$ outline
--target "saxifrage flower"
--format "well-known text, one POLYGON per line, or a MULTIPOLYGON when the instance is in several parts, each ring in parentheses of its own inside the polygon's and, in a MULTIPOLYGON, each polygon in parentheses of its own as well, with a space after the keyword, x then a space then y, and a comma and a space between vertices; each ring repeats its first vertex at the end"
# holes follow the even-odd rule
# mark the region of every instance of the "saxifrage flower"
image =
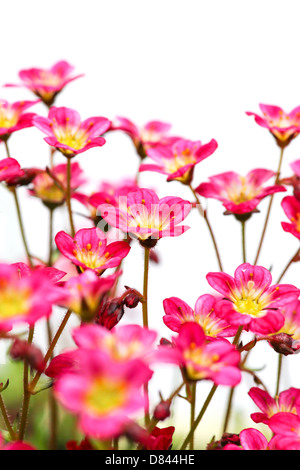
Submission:
POLYGON ((278 192, 283 192, 287 190, 282 186, 278 184, 264 187, 263 184, 268 180, 275 175, 275 172, 265 169, 253 169, 245 176, 241 176, 233 171, 227 172, 210 177, 208 182, 203 182, 196 188, 196 192, 201 196, 208 198, 213 198, 221 201, 228 212, 235 214, 246 214, 255 211, 261 200, 268 196, 278 192))
POLYGON ((258 387, 252 387, 248 393, 256 405, 260 408, 261 412, 256 412, 251 414, 251 417, 255 423, 261 423, 268 424, 271 417, 275 414, 279 412, 287 412, 296 414, 297 412, 296 404, 299 404, 300 394, 300 390, 292 387, 279 393, 278 397, 273 398, 268 392, 258 387))
POLYGON ((154 246, 158 239, 168 236, 171 237, 178 236, 184 233, 189 227, 178 224, 186 218, 190 211, 192 206, 190 202, 177 197, 165 197, 160 200, 155 192, 149 189, 141 188, 119 199, 119 208, 109 204, 102 204, 98 209, 103 218, 112 226, 118 228, 134 237, 139 239, 141 243, 148 243, 154 246))
POLYGON ((123 258, 125 258, 129 252, 131 248, 127 242, 123 241, 118 241, 108 244, 105 236, 100 229, 95 227, 77 230, 74 239, 70 235, 63 231, 58 232, 55 237, 55 241, 58 248, 62 254, 83 271, 87 269, 93 270, 97 273, 100 274, 106 269, 118 266, 123 258))
POLYGON ((49 111, 48 117, 39 116, 35 116, 33 120, 33 125, 43 132, 47 137, 43 138, 48 144, 57 149, 67 157, 71 158, 91 148, 105 145, 105 140, 102 136, 108 129, 110 125, 110 121, 104 117, 92 117, 82 121, 78 112, 73 109, 65 107, 56 107, 52 106, 49 111))
POLYGON ((284 231, 290 233, 297 238, 300 239, 300 201, 294 196, 287 196, 282 200, 281 205, 286 215, 291 223, 287 222, 281 222, 281 225, 284 231))
POLYGON ((30 113, 24 112, 29 108, 40 101, 39 100, 31 101, 19 101, 11 103, 5 100, 0 100, 0 140, 6 141, 10 136, 13 133, 19 130, 33 126, 33 118, 35 115, 35 113, 30 113))
POLYGON ((273 105, 261 104, 259 106, 263 116, 261 116, 253 112, 246 112, 247 115, 254 117, 257 124, 269 130, 275 138, 278 145, 283 148, 289 144, 291 140, 295 138, 300 133, 300 106, 293 109, 290 113, 286 113, 281 107, 273 105))
POLYGON ((139 172, 148 171, 155 171, 167 175, 167 181, 176 180, 189 185, 192 179, 195 165, 199 163, 214 153, 217 148, 217 143, 213 138, 208 144, 203 144, 199 141, 192 141, 185 139, 178 139, 173 144, 167 145, 157 145, 151 148, 151 147, 146 151, 147 155, 157 163, 155 164, 141 164, 139 168, 139 172))
MULTIPOLYGON (((48 106, 52 105, 56 97, 63 89, 67 84, 76 79, 83 76, 83 74, 73 75, 74 67, 65 60, 59 61, 49 68, 42 68, 34 67, 27 69, 20 70, 19 75, 23 85, 31 91, 43 101, 48 106)), ((16 86, 10 84, 7 86, 16 86)))
POLYGON ((224 296, 224 300, 221 300, 215 305, 219 315, 225 317, 229 323, 233 325, 244 326, 244 329, 255 333, 268 334, 276 332, 281 328, 284 323, 284 317, 281 310, 286 304, 299 297, 300 291, 297 287, 289 284, 277 284, 271 285, 272 281, 271 273, 265 268, 261 266, 254 266, 248 263, 243 263, 236 269, 233 277, 226 273, 222 272, 209 272, 206 277, 208 282, 211 287, 224 296))

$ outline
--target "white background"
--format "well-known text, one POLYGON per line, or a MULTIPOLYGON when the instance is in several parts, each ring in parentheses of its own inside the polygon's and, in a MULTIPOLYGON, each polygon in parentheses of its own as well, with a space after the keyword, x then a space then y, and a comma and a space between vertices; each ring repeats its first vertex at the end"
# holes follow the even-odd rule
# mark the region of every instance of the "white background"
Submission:
MULTIPOLYGON (((195 187, 213 174, 231 170, 244 174, 254 168, 262 167, 275 170, 278 164, 279 150, 272 136, 246 115, 244 111, 259 111, 258 103, 276 104, 289 111, 300 104, 299 29, 299 1, 254 0, 250 2, 235 0, 196 1, 160 0, 61 1, 41 2, 36 0, 10 1, 1 6, 1 46, 0 83, 18 83, 18 70, 34 66, 48 68, 60 59, 68 60, 84 77, 69 84, 57 100, 56 105, 72 107, 79 111, 83 119, 97 114, 112 119, 117 115, 124 115, 140 125, 156 118, 173 124, 172 133, 188 138, 205 142, 214 137, 220 145, 214 155, 198 165, 194 177, 195 187)), ((185 222, 192 228, 178 239, 164 239, 158 244, 159 266, 150 266, 150 325, 169 338, 171 333, 162 323, 162 299, 176 295, 193 306, 198 296, 211 291, 205 279, 206 272, 219 270, 206 226, 194 211, 185 222)), ((90 178, 90 188, 94 189, 103 180, 118 181, 124 177, 135 175, 139 162, 129 139, 121 133, 108 134, 106 146, 80 154, 77 160, 90 178)), ((259 262, 268 268, 272 265, 275 280, 300 243, 295 237, 282 231, 280 221, 287 220, 279 204, 283 196, 279 194, 276 198, 262 254, 259 262)), ((218 201, 208 200, 210 218, 220 249, 225 271, 231 274, 242 261, 240 227, 233 217, 223 217, 223 208, 218 201)), ((22 261, 24 256, 12 198, 4 188, 0 188, 0 260, 6 262, 22 261)), ((49 150, 41 132, 33 128, 19 131, 9 141, 12 156, 23 166, 44 166, 48 164, 49 150)), ((21 200, 30 248, 38 256, 45 257, 47 250, 47 212, 38 200, 30 199, 25 190, 20 190, 21 200)), ((265 367, 261 374, 273 394, 275 389, 277 354, 265 345, 258 347, 250 362, 255 367, 265 367)), ((192 200, 189 190, 176 182, 166 183, 163 174, 143 173, 140 180, 143 186, 155 188, 160 196, 175 194, 192 200)), ((246 392, 253 383, 247 375, 237 393, 238 420, 233 422, 231 431, 239 432, 240 426, 254 426, 248 415, 256 410, 246 392)), ((134 245, 124 265, 123 283, 141 290, 143 262, 140 246, 134 245)), ((266 199, 260 205, 261 213, 253 216, 247 226, 247 247, 248 261, 253 263, 268 203, 266 199)), ((299 386, 300 379, 294 373, 300 363, 297 356, 286 359, 282 387, 299 386)), ((282 170, 283 176, 291 175, 290 162, 300 158, 300 137, 286 149, 282 170)), ((218 435, 219 422, 213 423, 214 411, 218 416, 223 390, 219 395, 199 430, 199 437, 206 428, 218 435)), ((0 97, 12 101, 34 98, 28 91, 21 88, 2 88, 0 97)), ((157 371, 158 381, 165 396, 173 389, 172 370, 157 371)), ((65 211, 58 211, 55 217, 55 230, 68 229, 68 220, 65 211)), ((294 265, 283 280, 300 286, 299 266, 294 265)), ((129 312, 124 322, 140 321, 140 312, 129 312)), ((206 395, 206 383, 199 387, 199 408, 206 395)), ((46 116, 46 108, 40 103, 31 110, 46 116)), ((79 217, 76 221, 77 229, 87 223, 79 217)), ((5 158, 5 148, 0 145, 0 157, 5 158)))

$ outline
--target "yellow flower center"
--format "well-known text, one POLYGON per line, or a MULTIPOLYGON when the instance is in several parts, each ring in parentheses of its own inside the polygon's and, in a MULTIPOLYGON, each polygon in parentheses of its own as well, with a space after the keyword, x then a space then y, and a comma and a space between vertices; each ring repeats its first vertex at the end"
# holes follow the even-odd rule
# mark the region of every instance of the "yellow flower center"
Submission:
POLYGON ((109 413, 115 409, 121 407, 126 401, 127 395, 126 388, 126 382, 119 380, 112 380, 104 377, 94 379, 89 389, 85 394, 84 403, 93 414, 101 415, 109 413))
POLYGON ((2 286, 0 286, 0 319, 5 319, 16 316, 25 314, 29 311, 30 305, 29 299, 30 297, 30 293, 28 289, 16 289, 6 286, 2 290, 2 286))
POLYGON ((1 106, 1 102, 0 104, 0 128, 8 128, 12 127, 16 125, 18 121, 19 115, 17 112, 1 106))

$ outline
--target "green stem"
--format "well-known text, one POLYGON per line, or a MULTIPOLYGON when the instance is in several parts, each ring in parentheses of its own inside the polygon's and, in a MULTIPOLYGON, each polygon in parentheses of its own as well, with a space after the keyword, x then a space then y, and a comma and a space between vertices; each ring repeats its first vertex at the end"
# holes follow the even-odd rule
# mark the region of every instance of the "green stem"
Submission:
MULTIPOLYGON (((192 385, 191 407, 191 409, 190 426, 192 429, 195 420, 195 416, 196 398, 196 386, 197 382, 194 382, 192 385)), ((194 433, 193 431, 190 442, 190 450, 194 450, 194 433)))
MULTIPOLYGON (((232 407, 234 391, 235 391, 235 387, 231 387, 229 394, 228 402, 227 407, 223 428, 223 433, 225 433, 227 428, 230 417, 232 407)), ((238 343, 243 329, 243 326, 240 326, 238 329, 236 334, 233 340, 233 345, 237 346, 238 343)))
POLYGON ((211 389, 211 390, 208 395, 204 404, 203 405, 201 410, 193 424, 189 432, 180 449, 181 450, 185 450, 193 436, 195 431, 201 420, 206 410, 218 387, 219 386, 214 384, 211 389))
POLYGON ((276 389, 275 396, 278 396, 279 394, 280 385, 280 381, 282 366, 282 354, 279 354, 278 362, 277 375, 276 389))
MULTIPOLYGON (((143 328, 148 328, 148 284, 149 266, 150 252, 150 248, 144 246, 144 267, 143 290, 143 300, 142 304, 143 324, 143 328)), ((150 422, 149 407, 149 396, 148 383, 144 383, 144 392, 146 400, 145 409, 145 424, 147 428, 150 422)))
MULTIPOLYGON (((51 357, 53 353, 55 347, 73 311, 69 310, 68 310, 63 319, 62 322, 57 331, 46 354, 45 355, 44 360, 44 364, 47 364, 48 361, 51 357)), ((29 385, 29 389, 30 393, 34 393, 34 390, 41 375, 41 371, 37 371, 35 376, 29 385)))
POLYGON ((49 247, 48 262, 48 266, 52 266, 53 245, 53 210, 51 207, 49 210, 49 247))
POLYGON ((246 263, 246 246, 245 231, 246 223, 245 221, 241 221, 242 235, 242 245, 243 259, 243 263, 246 263))
MULTIPOLYGON (((258 261, 260 254, 265 235, 269 219, 273 201, 274 195, 273 193, 270 198, 269 204, 266 217, 265 222, 258 249, 254 263, 254 265, 256 265, 258 261)), ((275 184, 279 184, 278 183, 280 177, 280 173, 282 164, 284 149, 284 148, 281 148, 280 155, 280 157, 277 171, 276 175, 275 184)))
POLYGON ((12 440, 16 440, 17 438, 10 422, 3 399, 1 392, 0 395, 0 409, 2 413, 2 415, 8 431, 12 440))
POLYGON ((5 147, 6 149, 6 153, 8 158, 12 158, 11 157, 8 145, 7 140, 4 140, 5 147))
MULTIPOLYGON (((21 442, 24 438, 26 427, 29 408, 30 399, 31 395, 28 387, 29 381, 29 366, 27 361, 25 359, 24 363, 23 386, 23 404, 21 417, 18 438, 21 442)), ((33 339, 34 329, 35 328, 29 327, 28 344, 31 344, 33 339)))
POLYGON ((212 228, 207 215, 207 211, 202 209, 202 206, 199 199, 197 194, 193 187, 192 188, 191 183, 189 186, 196 200, 197 206, 198 209, 200 214, 204 219, 206 223, 212 240, 217 258, 220 271, 223 271, 223 268, 220 255, 216 241, 212 228))
POLYGON ((279 277, 277 281, 277 284, 281 281, 284 276, 294 261, 300 253, 300 248, 299 248, 289 261, 279 277))
POLYGON ((33 267, 33 264, 31 256, 29 250, 25 234, 24 226, 18 197, 16 187, 13 187, 11 190, 14 197, 15 205, 16 207, 18 220, 22 239, 25 250, 30 266, 33 267))
POLYGON ((71 203, 71 159, 67 157, 67 182, 66 199, 66 203, 68 211, 71 233, 72 237, 74 237, 75 233, 75 229, 74 225, 73 218, 71 203))

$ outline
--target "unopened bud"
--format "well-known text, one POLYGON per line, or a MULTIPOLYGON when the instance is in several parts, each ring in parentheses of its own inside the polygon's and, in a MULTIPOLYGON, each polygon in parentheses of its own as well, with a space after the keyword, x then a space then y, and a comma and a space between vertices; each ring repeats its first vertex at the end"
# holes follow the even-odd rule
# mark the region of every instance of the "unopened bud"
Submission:
POLYGON ((162 421, 169 417, 170 415, 170 402, 168 401, 162 401, 155 407, 153 415, 154 417, 154 418, 160 421, 162 421))
POLYGON ((268 341, 272 348, 277 352, 286 356, 292 354, 298 353, 300 350, 300 341, 294 340, 291 335, 284 333, 279 333, 279 334, 272 336, 268 337, 268 341))
POLYGON ((119 322, 123 316, 124 312, 124 308, 123 303, 119 298, 114 298, 116 299, 109 300, 103 305, 98 314, 95 321, 96 323, 105 327, 110 331, 115 325, 119 323, 119 322))
POLYGON ((42 353, 40 349, 34 345, 20 339, 16 338, 13 343, 10 349, 10 356, 15 360, 26 360, 33 369, 40 371, 44 371, 44 358, 42 353))

